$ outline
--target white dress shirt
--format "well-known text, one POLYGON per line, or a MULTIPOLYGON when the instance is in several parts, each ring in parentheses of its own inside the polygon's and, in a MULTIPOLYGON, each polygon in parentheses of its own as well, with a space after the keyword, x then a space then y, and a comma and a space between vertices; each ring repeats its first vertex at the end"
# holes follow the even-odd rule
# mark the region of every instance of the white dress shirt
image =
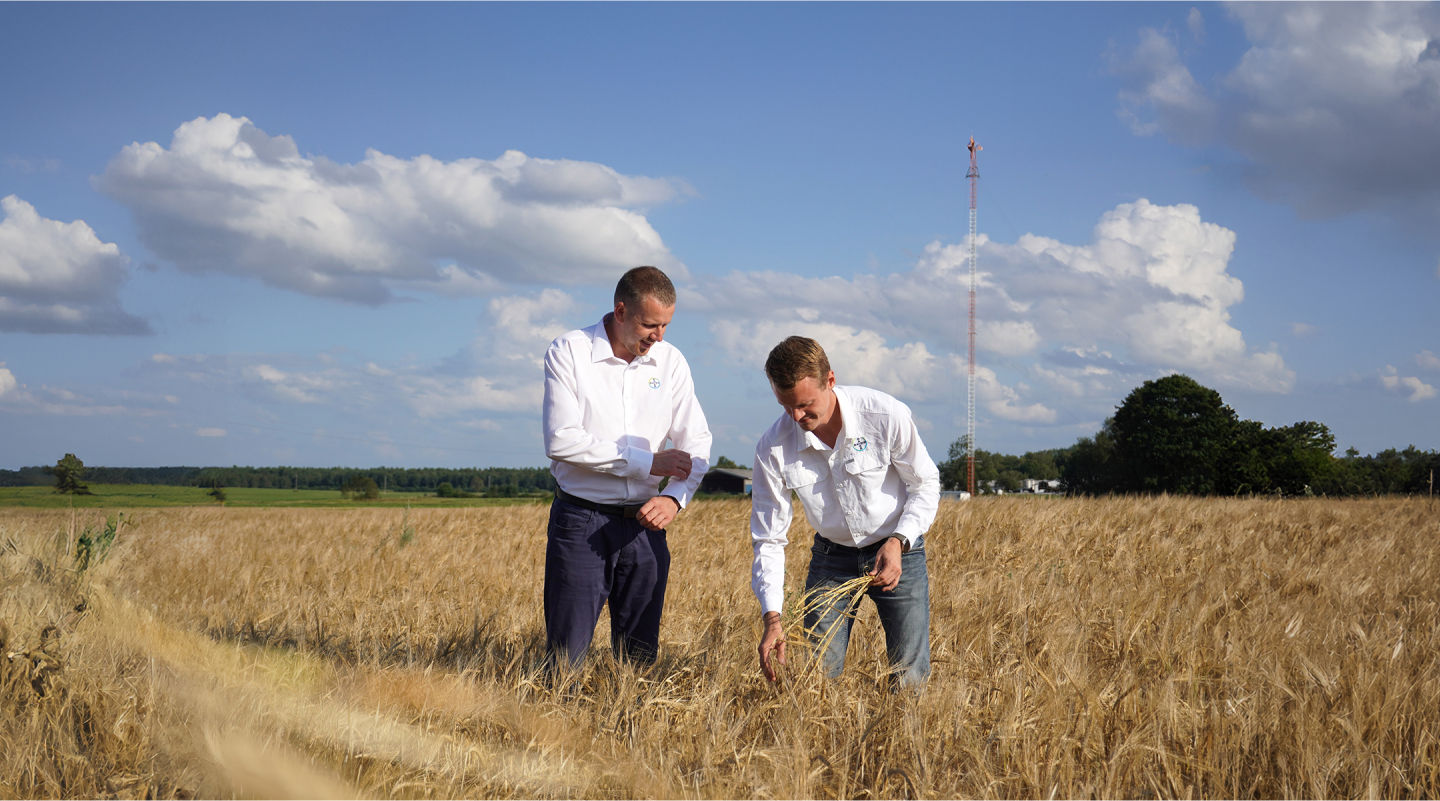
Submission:
POLYGON ((940 495, 939 471, 921 441, 908 406, 885 393, 860 386, 834 386, 842 427, 833 449, 784 413, 763 435, 757 445, 753 474, 751 530, 753 545, 752 588, 764 612, 781 611, 784 591, 785 548, 792 519, 791 490, 799 497, 808 521, 823 538, 848 547, 864 547, 898 534, 908 548, 917 547, 935 519, 940 495))
POLYGON ((663 491, 685 508, 707 470, 712 438, 696 395, 688 364, 679 350, 665 341, 655 343, 646 354, 628 362, 616 356, 602 323, 569 332, 553 340, 546 354, 542 418, 547 458, 552 459, 551 471, 563 491, 598 503, 628 505, 644 503, 658 494, 661 477, 650 475, 654 453, 669 446, 691 454, 691 473, 688 480, 671 479, 663 491))

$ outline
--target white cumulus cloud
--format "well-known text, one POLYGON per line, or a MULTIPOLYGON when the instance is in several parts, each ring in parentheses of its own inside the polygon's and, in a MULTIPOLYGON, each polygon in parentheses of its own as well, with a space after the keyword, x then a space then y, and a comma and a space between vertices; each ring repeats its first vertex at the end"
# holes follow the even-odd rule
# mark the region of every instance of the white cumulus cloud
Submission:
POLYGON ((578 303, 563 290, 548 288, 531 295, 509 295, 490 299, 476 335, 465 350, 447 362, 444 369, 413 375, 402 382, 406 386, 404 402, 423 418, 450 418, 481 426, 499 425, 492 421, 472 417, 478 413, 509 415, 538 410, 543 398, 543 358, 550 341, 578 325, 574 318, 578 303))
POLYGON ((1042 402, 1025 403, 1023 396, 1030 389, 1023 385, 1016 387, 1007 386, 1001 382, 994 371, 988 368, 977 367, 976 372, 977 403, 996 418, 1012 422, 1031 424, 1054 424, 1058 418, 1058 412, 1042 402))
POLYGON ((10 393, 14 392, 18 386, 18 381, 10 370, 5 367, 3 362, 0 362, 0 397, 3 397, 10 393))
POLYGON ((1380 378, 1382 384, 1387 390, 1403 394, 1408 394, 1407 400, 1413 403, 1435 398, 1437 394, 1436 388, 1417 377, 1399 375, 1397 368, 1388 364, 1381 373, 1380 378))
POLYGON ((808 336, 819 342, 825 350, 838 383, 865 385, 882 389, 904 400, 932 399, 947 386, 944 381, 949 367, 929 351, 924 343, 912 342, 891 346, 878 333, 833 323, 791 322, 720 319, 711 322, 710 329, 716 343, 736 365, 753 367, 763 382, 763 366, 771 348, 790 335, 808 336))
POLYGON ((151 332, 147 322, 124 311, 117 294, 128 277, 129 261, 114 243, 103 243, 87 223, 79 220, 67 223, 42 217, 32 205, 12 194, 0 200, 0 330, 35 333, 142 334, 151 332))
POLYGON ((989 351, 1005 356, 1018 356, 1032 353, 1042 344, 1042 340, 1033 323, 1026 320, 977 320, 977 342, 985 342, 989 351))
MULTIPOLYGON (((1143 199, 1108 211, 1096 225, 1092 242, 1078 245, 1028 233, 1011 245, 980 237, 978 251, 977 347, 981 366, 1010 366, 1013 372, 1030 372, 1037 357, 1045 362, 1044 383, 1068 393, 1080 388, 1099 396, 1128 388, 1133 381, 1176 370, 1221 387, 1287 393, 1295 378, 1273 346, 1252 348, 1230 320, 1230 309, 1245 297, 1242 282, 1227 271, 1236 240, 1233 231, 1203 220, 1196 206, 1160 206, 1143 199)), ((769 272, 737 273, 710 280, 686 296, 686 303, 712 314, 716 344, 738 362, 760 365, 772 344, 790 333, 807 333, 829 348, 847 348, 856 354, 857 370, 868 379, 900 382, 919 399, 945 391, 936 377, 966 369, 969 247, 931 243, 912 270, 887 276, 804 278, 769 272)), ((1009 420, 1027 415, 1038 420, 1048 415, 1017 399, 1000 408, 1009 420)))
POLYGON ((472 294, 506 283, 582 283, 608 279, 635 264, 656 264, 680 278, 687 274, 644 216, 643 209, 689 191, 677 181, 624 175, 597 163, 533 158, 512 150, 493 160, 469 158, 446 162, 423 155, 406 160, 371 149, 358 164, 339 164, 319 156, 302 155, 290 136, 271 136, 246 118, 221 114, 181 124, 168 147, 152 142, 127 145, 96 181, 97 187, 130 208, 146 246, 186 271, 213 270, 254 277, 276 286, 308 294, 371 303, 387 301, 395 287, 472 294))
POLYGON ((478 361, 493 359, 521 363, 526 369, 537 370, 542 366, 545 351, 550 341, 576 326, 571 320, 577 304, 569 294, 553 288, 543 290, 536 296, 509 296, 493 298, 489 302, 487 324, 489 335, 477 338, 473 345, 478 361))

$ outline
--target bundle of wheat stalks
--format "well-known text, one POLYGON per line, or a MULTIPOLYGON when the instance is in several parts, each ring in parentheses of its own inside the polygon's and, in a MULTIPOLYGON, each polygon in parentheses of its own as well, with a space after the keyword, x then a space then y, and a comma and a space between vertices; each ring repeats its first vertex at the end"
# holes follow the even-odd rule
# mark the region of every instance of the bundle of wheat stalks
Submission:
MULTIPOLYGON (((749 591, 748 503, 716 500, 693 503, 668 533, 673 558, 659 663, 643 669, 611 659, 603 620, 588 662, 568 683, 543 680, 540 599, 546 508, 536 506, 410 510, 165 509, 127 513, 108 548, 75 557, 82 534, 106 530, 105 512, 0 510, 0 797, 848 797, 1437 797, 1440 786, 1440 510, 1422 500, 985 499, 944 505, 927 539, 932 601, 932 678, 922 694, 890 693, 882 637, 869 604, 860 605, 845 675, 826 681, 803 655, 772 685, 757 670, 760 612, 749 591)), ((806 547, 792 547, 786 586, 798 592, 809 560, 806 547)), ((790 541, 809 544, 801 513, 790 541)), ((861 578, 836 592, 862 593, 861 578)))
POLYGON ((792 604, 791 623, 787 630, 791 632, 787 640, 787 645, 805 655, 803 678, 809 678, 822 673, 820 655, 826 652, 839 632, 846 618, 854 619, 859 613, 861 600, 872 584, 872 578, 866 574, 855 578, 802 595, 798 604, 792 604), (833 608, 844 610, 828 623, 822 618, 814 626, 806 627, 803 622, 809 614, 833 608))

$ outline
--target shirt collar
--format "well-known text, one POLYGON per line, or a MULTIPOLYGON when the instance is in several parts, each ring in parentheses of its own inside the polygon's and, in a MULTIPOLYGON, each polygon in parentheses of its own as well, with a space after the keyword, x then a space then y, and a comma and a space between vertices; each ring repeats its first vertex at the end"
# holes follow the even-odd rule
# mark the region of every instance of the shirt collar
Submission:
POLYGON ((836 441, 836 447, 832 449, 819 439, 815 432, 803 430, 796 422, 795 429, 800 435, 802 446, 821 451, 844 449, 857 434, 853 428, 858 422, 853 412, 851 402, 838 384, 833 389, 837 403, 837 411, 842 415, 842 427, 836 441))
MULTIPOLYGON (((613 311, 605 315, 600 322, 592 328, 592 362, 598 363, 610 359, 614 359, 623 363, 625 360, 616 355, 615 350, 606 332, 606 322, 613 317, 613 311)), ((651 351, 642 356, 638 356, 631 362, 646 364, 655 363, 654 354, 656 347, 652 346, 651 351)))

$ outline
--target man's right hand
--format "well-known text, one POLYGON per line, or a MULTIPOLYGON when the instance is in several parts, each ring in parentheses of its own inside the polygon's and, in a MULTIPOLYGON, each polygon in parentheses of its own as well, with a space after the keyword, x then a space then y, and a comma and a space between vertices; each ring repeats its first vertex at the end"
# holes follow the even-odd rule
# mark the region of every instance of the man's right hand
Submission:
POLYGON ((764 615, 764 632, 758 648, 760 665, 761 669, 767 680, 774 682, 776 678, 775 664, 786 665, 786 641, 781 624, 780 613, 771 611, 764 615), (775 658, 772 662, 772 652, 775 658))
POLYGON ((650 475, 678 478, 685 481, 690 476, 692 465, 691 457, 687 452, 677 449, 665 449, 654 454, 650 475))

